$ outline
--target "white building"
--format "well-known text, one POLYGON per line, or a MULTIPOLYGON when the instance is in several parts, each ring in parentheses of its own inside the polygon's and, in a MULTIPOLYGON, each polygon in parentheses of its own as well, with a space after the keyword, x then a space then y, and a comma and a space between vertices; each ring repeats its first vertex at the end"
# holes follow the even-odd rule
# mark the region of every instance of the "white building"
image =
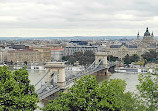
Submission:
POLYGON ((73 53, 78 52, 83 52, 84 53, 86 51, 90 51, 97 52, 98 50, 98 46, 88 46, 82 45, 79 45, 75 46, 69 46, 65 47, 64 54, 65 56, 69 55, 73 55, 73 53))

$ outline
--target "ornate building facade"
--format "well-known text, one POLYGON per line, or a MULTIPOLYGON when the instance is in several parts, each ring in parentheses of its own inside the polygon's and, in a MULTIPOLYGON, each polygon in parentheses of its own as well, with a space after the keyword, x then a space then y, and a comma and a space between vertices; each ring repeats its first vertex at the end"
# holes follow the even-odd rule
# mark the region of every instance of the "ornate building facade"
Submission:
POLYGON ((120 44, 122 45, 110 45, 106 47, 106 51, 108 55, 112 55, 121 59, 121 61, 123 57, 124 58, 127 54, 131 56, 131 55, 136 54, 140 56, 141 56, 142 52, 142 48, 140 46, 134 45, 128 45, 124 43, 120 44))
POLYGON ((148 45, 153 43, 154 41, 154 36, 152 31, 152 33, 151 35, 148 29, 148 28, 147 26, 146 31, 144 34, 143 40, 141 41, 145 44, 149 44, 148 45))
POLYGON ((145 52, 151 49, 155 49, 157 48, 155 44, 154 43, 154 36, 152 31, 152 33, 151 35, 148 29, 148 27, 147 27, 142 40, 140 38, 139 33, 138 31, 137 37, 135 41, 136 42, 131 45, 124 43, 123 43, 120 45, 110 45, 106 46, 106 49, 105 49, 108 55, 112 55, 121 59, 121 61, 123 57, 124 58, 127 54, 131 56, 131 55, 136 54, 139 56, 140 56, 145 52))
POLYGON ((41 62, 41 56, 39 51, 27 50, 10 50, 9 52, 8 50, 7 56, 7 60, 8 62, 12 61, 14 63, 20 64, 25 62, 25 61, 29 63, 32 63, 41 62))

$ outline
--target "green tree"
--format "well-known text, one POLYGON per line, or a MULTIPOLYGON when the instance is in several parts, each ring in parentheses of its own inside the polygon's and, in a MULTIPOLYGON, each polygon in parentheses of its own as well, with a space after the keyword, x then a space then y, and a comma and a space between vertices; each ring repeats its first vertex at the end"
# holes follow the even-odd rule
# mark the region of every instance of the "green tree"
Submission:
POLYGON ((37 104, 35 103, 39 102, 38 97, 38 96, 35 91, 35 89, 33 85, 30 85, 30 80, 28 78, 28 73, 26 69, 25 68, 17 70, 13 72, 9 71, 7 67, 5 65, 4 67, 0 67, 0 110, 3 111, 15 111, 13 110, 19 111, 26 110, 30 111, 31 110, 35 110, 37 108, 37 104))
POLYGON ((138 62, 140 58, 139 57, 137 54, 132 54, 134 55, 130 56, 131 62, 138 62))
POLYGON ((85 65, 84 66, 86 65, 90 65, 93 61, 94 63, 95 57, 95 56, 93 52, 91 51, 87 51, 85 52, 84 53, 84 54, 79 61, 81 65, 85 65))
POLYGON ((110 55, 108 55, 107 58, 108 61, 118 61, 119 59, 120 58, 110 55))
POLYGON ((143 54, 142 53, 142 57, 145 58, 143 59, 148 61, 146 62, 156 62, 157 61, 158 63, 158 52, 155 51, 157 50, 148 50, 150 51, 143 54))
POLYGON ((74 64, 77 60, 74 56, 70 56, 68 59, 68 64, 74 64))
POLYGON ((124 61, 124 65, 125 63, 128 67, 131 62, 130 56, 128 54, 123 58, 124 61))
POLYGON ((137 85, 137 87, 139 91, 141 96, 145 101, 143 101, 147 104, 145 105, 148 106, 148 111, 157 111, 158 109, 158 75, 144 74, 140 74, 139 76, 139 80, 138 78, 140 85, 137 85))
POLYGON ((82 58, 84 54, 82 53, 84 52, 76 52, 73 54, 73 58, 74 56, 78 62, 80 59, 81 58, 82 58))
POLYGON ((57 98, 54 100, 50 101, 50 103, 46 105, 43 109, 43 111, 102 111, 100 110, 109 111, 140 111, 140 109, 144 109, 144 106, 139 103, 141 102, 136 99, 138 98, 134 98, 131 93, 125 92, 125 88, 126 84, 125 81, 119 79, 115 79, 107 81, 104 81, 100 86, 99 84, 96 80, 96 78, 92 76, 85 76, 80 79, 81 80, 76 80, 76 81, 72 87, 65 93, 61 93, 61 95, 57 98))
POLYGON ((90 64, 94 61, 95 57, 94 53, 91 51, 85 51, 84 53, 82 52, 75 52, 73 55, 69 56, 64 56, 63 55, 62 60, 67 61, 68 61, 68 64, 73 64, 77 61, 81 64, 79 65, 84 65, 85 66, 90 64))

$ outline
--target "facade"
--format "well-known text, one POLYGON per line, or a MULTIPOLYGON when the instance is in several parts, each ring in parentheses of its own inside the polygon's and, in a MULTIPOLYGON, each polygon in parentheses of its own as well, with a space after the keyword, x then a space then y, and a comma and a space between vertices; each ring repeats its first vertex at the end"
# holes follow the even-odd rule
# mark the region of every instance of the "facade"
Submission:
POLYGON ((0 63, 3 64, 5 60, 5 51, 0 50, 0 63))
POLYGON ((142 52, 142 48, 140 46, 134 45, 128 45, 124 43, 120 44, 122 45, 111 45, 106 47, 106 51, 108 55, 112 55, 121 59, 121 61, 123 57, 124 58, 127 54, 131 56, 131 55, 136 54, 140 56, 141 56, 142 52))
POLYGON ((73 55, 74 52, 83 52, 84 53, 86 51, 90 51, 97 52, 98 50, 98 46, 87 46, 80 45, 76 46, 69 46, 65 47, 64 54, 65 56, 69 55, 73 55))
POLYGON ((51 49, 51 60, 54 61, 61 61, 64 54, 64 48, 54 48, 56 49, 51 49))
POLYGON ((139 31, 137 35, 136 43, 139 44, 141 43, 141 38, 140 40, 139 31))
POLYGON ((7 56, 7 60, 8 62, 12 61, 14 63, 18 63, 16 64, 20 63, 19 64, 26 62, 24 61, 27 61, 27 63, 32 63, 41 62, 41 58, 40 53, 39 51, 27 50, 10 50, 9 52, 8 50, 7 56))
POLYGON ((121 59, 125 57, 127 54, 131 56, 131 55, 136 54, 139 56, 140 56, 145 52, 151 49, 156 49, 157 45, 154 45, 154 37, 153 32, 151 35, 148 29, 147 27, 142 40, 140 38, 139 33, 138 31, 137 37, 134 44, 130 45, 132 44, 129 45, 125 43, 123 43, 120 45, 108 45, 105 50, 106 50, 106 51, 108 55, 112 55, 121 59))
POLYGON ((0 64, 4 64, 7 60, 7 55, 8 51, 13 50, 15 50, 9 47, 0 47, 0 64))
POLYGON ((148 29, 148 26, 146 29, 146 33, 145 31, 144 36, 142 42, 145 44, 152 44, 154 41, 154 36, 152 31, 152 33, 151 35, 148 29))
POLYGON ((51 51, 49 47, 40 47, 38 48, 33 48, 34 51, 39 51, 40 53, 41 58, 41 62, 47 62, 51 61, 51 51))

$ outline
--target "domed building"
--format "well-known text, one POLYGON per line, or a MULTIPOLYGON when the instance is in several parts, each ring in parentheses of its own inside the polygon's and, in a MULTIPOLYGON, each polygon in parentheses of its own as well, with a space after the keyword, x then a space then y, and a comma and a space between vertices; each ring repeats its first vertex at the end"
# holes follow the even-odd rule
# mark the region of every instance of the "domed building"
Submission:
POLYGON ((145 31, 144 36, 142 42, 146 44, 152 44, 154 40, 154 39, 153 31, 151 35, 148 29, 148 26, 146 29, 146 33, 145 31))

